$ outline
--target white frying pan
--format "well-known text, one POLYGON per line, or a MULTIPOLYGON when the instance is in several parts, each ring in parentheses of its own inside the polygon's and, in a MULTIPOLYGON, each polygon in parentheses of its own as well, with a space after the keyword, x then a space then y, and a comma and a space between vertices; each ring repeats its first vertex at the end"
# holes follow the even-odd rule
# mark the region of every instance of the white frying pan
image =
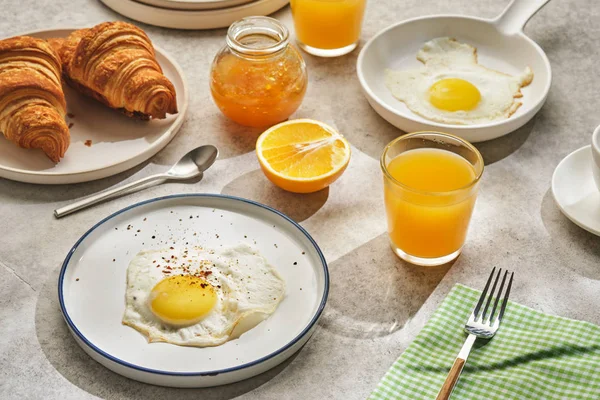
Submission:
POLYGON ((492 19, 488 19, 451 15, 441 15, 417 18, 398 23, 384 30, 371 39, 361 51, 357 64, 358 77, 369 103, 379 115, 395 126, 406 132, 428 130, 441 131, 454 134, 472 142, 486 141, 505 135, 521 127, 535 115, 545 102, 551 83, 551 69, 548 58, 540 47, 522 32, 527 21, 550 0, 513 0, 499 17, 492 19), (424 43, 434 38, 445 36, 451 37, 476 47, 479 63, 488 68, 515 75, 523 71, 526 66, 532 67, 534 75, 533 82, 523 89, 522 106, 508 119, 496 122, 476 125, 455 125, 439 123, 427 120, 410 111, 404 103, 394 98, 384 83, 384 72, 386 68, 400 70, 421 68, 422 64, 416 59, 417 52, 424 43))

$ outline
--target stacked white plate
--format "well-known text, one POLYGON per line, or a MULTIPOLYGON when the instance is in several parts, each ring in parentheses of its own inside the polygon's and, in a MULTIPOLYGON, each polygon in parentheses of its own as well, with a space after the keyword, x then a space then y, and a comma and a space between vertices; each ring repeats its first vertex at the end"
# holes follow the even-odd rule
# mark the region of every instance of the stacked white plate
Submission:
POLYGON ((178 29, 210 29, 227 27, 232 23, 247 16, 268 15, 278 10, 288 4, 289 0, 136 0, 100 0, 107 6, 122 15, 137 21, 156 26, 178 29))

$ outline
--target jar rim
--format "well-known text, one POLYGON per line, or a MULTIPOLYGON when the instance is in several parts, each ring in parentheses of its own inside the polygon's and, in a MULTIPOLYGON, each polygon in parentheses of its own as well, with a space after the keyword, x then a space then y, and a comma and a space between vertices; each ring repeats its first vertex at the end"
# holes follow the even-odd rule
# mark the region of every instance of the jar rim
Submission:
POLYGON ((263 56, 277 53, 285 49, 289 42, 289 31, 283 24, 274 18, 263 16, 254 16, 241 19, 233 23, 228 29, 226 41, 228 46, 234 51, 243 55, 254 56, 263 56), (252 35, 262 35, 270 37, 274 39, 274 43, 261 47, 251 47, 243 43, 242 39, 252 35))

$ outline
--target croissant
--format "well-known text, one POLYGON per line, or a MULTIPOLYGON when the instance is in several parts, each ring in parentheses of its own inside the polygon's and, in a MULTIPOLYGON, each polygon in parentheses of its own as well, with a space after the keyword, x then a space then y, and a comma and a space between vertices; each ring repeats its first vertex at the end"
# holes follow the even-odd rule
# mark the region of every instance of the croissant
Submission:
POLYGON ((92 28, 74 31, 65 39, 54 39, 50 41, 57 50, 62 62, 65 81, 79 91, 98 100, 111 108, 118 109, 131 117, 147 120, 151 117, 160 119, 165 118, 167 113, 172 114, 177 113, 176 94, 173 84, 163 75, 161 67, 156 61, 154 49, 150 40, 143 30, 131 24, 123 22, 104 22, 92 28))
POLYGON ((61 64, 57 54, 46 41, 31 37, 19 36, 0 41, 0 130, 6 138, 23 148, 40 148, 53 162, 59 162, 64 155, 70 143, 70 134, 64 118, 66 111, 65 99, 61 84, 61 64))

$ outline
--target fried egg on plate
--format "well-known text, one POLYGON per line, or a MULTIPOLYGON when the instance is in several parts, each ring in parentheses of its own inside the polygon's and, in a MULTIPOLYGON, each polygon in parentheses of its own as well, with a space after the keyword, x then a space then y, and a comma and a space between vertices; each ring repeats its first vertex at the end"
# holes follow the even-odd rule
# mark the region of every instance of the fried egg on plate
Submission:
POLYGON ((125 307, 122 323, 137 330, 146 336, 149 342, 166 342, 178 345, 203 347, 223 344, 255 326, 275 311, 285 292, 285 282, 278 273, 257 250, 249 245, 243 243, 236 246, 220 250, 211 250, 198 247, 140 251, 128 265, 125 307))
POLYGON ((509 118, 523 104, 516 99, 522 97, 520 89, 530 84, 533 78, 533 71, 527 66, 521 75, 513 76, 489 69, 478 64, 476 48, 447 37, 441 37, 426 42, 417 53, 417 59, 424 64, 423 68, 416 70, 395 71, 388 69, 385 73, 385 84, 395 97, 405 103, 411 111, 429 120, 450 124, 461 124, 465 125, 487 123, 509 118))

